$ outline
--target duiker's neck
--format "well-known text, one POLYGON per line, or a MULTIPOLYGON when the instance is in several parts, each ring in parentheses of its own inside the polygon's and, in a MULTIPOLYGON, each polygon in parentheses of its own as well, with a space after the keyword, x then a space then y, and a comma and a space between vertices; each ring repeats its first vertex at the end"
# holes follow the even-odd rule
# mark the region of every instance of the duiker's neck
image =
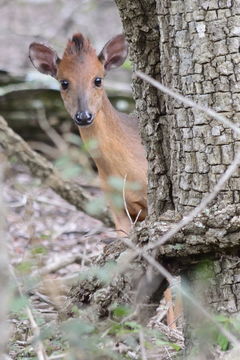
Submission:
POLYGON ((88 127, 84 128, 84 127, 79 128, 81 136, 84 142, 88 141, 92 139, 95 139, 99 141, 99 146, 106 138, 110 139, 121 132, 121 127, 119 123, 119 116, 117 111, 112 105, 105 92, 104 92, 102 104, 101 108, 96 115, 92 125, 88 127))

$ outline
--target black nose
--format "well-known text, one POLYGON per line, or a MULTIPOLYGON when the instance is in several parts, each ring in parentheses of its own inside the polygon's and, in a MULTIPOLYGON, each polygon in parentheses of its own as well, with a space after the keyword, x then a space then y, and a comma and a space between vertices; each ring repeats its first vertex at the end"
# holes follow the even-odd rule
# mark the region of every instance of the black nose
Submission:
POLYGON ((75 122, 78 124, 76 125, 82 126, 86 126, 91 124, 93 120, 93 115, 88 111, 84 111, 80 112, 77 112, 75 116, 75 122))

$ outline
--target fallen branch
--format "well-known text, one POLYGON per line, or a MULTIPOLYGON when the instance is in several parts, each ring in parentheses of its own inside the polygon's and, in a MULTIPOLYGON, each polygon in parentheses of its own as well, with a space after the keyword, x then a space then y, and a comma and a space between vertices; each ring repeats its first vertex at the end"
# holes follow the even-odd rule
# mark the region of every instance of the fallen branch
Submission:
POLYGON ((24 140, 9 127, 4 119, 0 115, 0 149, 2 148, 5 154, 9 157, 15 157, 29 168, 33 176, 40 178, 42 181, 50 187, 64 199, 75 206, 76 208, 101 221, 107 226, 111 226, 113 223, 106 209, 102 209, 101 213, 93 214, 89 210, 89 204, 93 198, 78 184, 71 181, 63 180, 52 164, 39 154, 33 151, 24 140))
POLYGON ((49 275, 47 274, 53 273, 69 265, 80 261, 84 259, 85 263, 89 264, 90 261, 88 257, 81 254, 73 254, 75 255, 64 256, 64 258, 60 258, 56 261, 45 266, 40 269, 36 270, 35 271, 31 273, 31 277, 35 277, 40 276, 38 277, 49 275))

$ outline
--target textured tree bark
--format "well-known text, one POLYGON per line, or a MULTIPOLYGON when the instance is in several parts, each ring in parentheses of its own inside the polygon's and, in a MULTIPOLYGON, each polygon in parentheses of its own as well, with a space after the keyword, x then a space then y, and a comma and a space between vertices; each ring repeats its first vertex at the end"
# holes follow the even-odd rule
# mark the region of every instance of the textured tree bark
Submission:
MULTIPOLYGON (((197 0, 165 0, 137 1, 116 0, 122 19, 124 29, 131 48, 131 56, 136 68, 163 82, 167 86, 197 102, 211 107, 236 123, 240 113, 240 65, 239 50, 240 4, 238 0, 213 0, 209 1, 197 0)), ((134 84, 134 94, 140 119, 141 136, 146 147, 149 164, 149 209, 150 219, 156 219, 172 202, 176 213, 182 215, 197 206, 205 195, 212 190, 213 186, 232 161, 239 148, 240 137, 218 122, 195 110, 184 106, 171 98, 160 94, 153 88, 135 79, 134 84)), ((201 299, 213 312, 231 314, 239 313, 240 299, 238 291, 240 264, 238 260, 238 247, 229 256, 222 252, 210 265, 209 282, 202 292, 202 280, 206 274, 199 270, 199 265, 190 265, 182 274, 190 290, 197 296, 201 293, 201 299)), ((230 204, 240 204, 240 174, 239 169, 227 183, 214 202, 216 210, 230 204)), ((186 306, 185 312, 186 326, 186 343, 189 354, 197 344, 193 329, 196 319, 186 306)), ((153 230, 149 222, 145 233, 150 240, 153 230)), ((206 351, 201 355, 203 359, 211 359, 210 351, 206 346, 206 351)), ((216 217, 213 221, 213 227, 218 231, 220 219, 216 217)), ((206 238, 202 237, 204 247, 206 238)), ((199 339, 199 348, 203 345, 199 339)))
MULTIPOLYGON (((157 216, 167 209, 172 207, 172 201, 170 196, 169 165, 169 136, 162 136, 168 133, 168 128, 165 117, 160 115, 165 113, 165 107, 162 97, 156 89, 143 82, 135 77, 133 81, 134 86, 133 91, 140 121, 140 128, 143 141, 148 150, 147 155, 149 166, 149 176, 148 180, 149 186, 149 217, 157 216), (158 192, 157 189, 163 189, 158 192)), ((161 80, 160 55, 160 51, 159 47, 160 37, 158 20, 156 14, 156 4, 155 0, 132 1, 116 0, 116 3, 119 8, 122 17, 125 33, 130 46, 130 56, 135 68, 143 71, 157 79, 161 80)))

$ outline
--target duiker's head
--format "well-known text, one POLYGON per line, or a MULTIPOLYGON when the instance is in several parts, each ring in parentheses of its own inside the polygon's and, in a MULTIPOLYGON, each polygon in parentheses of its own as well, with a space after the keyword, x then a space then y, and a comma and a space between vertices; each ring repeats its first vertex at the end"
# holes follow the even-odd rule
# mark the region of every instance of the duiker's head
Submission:
POLYGON ((106 44, 98 56, 88 40, 81 34, 79 33, 74 35, 68 43, 61 60, 54 50, 42 44, 36 43, 31 44, 29 50, 29 56, 35 68, 42 73, 50 75, 57 79, 60 83, 61 87, 61 94, 66 108, 72 117, 79 126, 87 126, 91 125, 94 119, 102 107, 103 95, 102 79, 108 71, 121 65, 125 60, 127 56, 127 44, 123 35, 117 35, 106 44))

